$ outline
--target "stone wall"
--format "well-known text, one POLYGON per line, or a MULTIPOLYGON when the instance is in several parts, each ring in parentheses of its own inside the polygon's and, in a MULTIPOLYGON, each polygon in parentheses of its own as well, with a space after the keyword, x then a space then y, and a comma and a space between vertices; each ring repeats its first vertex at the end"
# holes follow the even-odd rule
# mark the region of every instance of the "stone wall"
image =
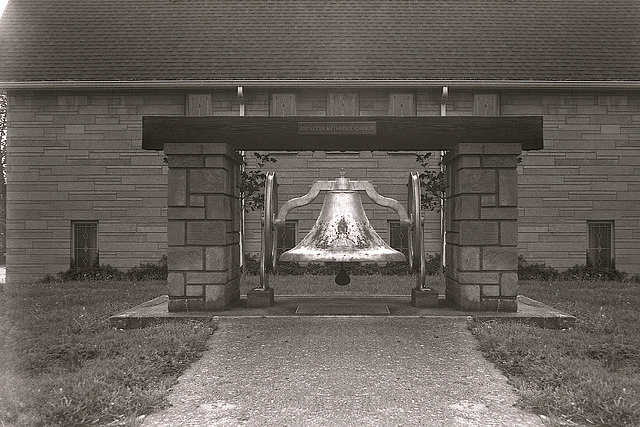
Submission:
MULTIPOLYGON (((71 256, 71 221, 99 220, 100 261, 125 270, 144 262, 156 262, 167 250, 166 166, 163 153, 141 150, 142 115, 185 115, 188 91, 60 92, 9 92, 8 125, 8 220, 7 225, 8 281, 19 282, 68 269, 71 256)), ((500 115, 543 115, 545 150, 524 152, 519 166, 518 251, 530 262, 540 262, 561 269, 585 262, 588 220, 614 221, 616 267, 630 273, 640 273, 640 91, 596 93, 522 90, 498 91, 500 115)), ((297 152, 276 154, 281 201, 306 193, 314 180, 335 178, 343 167, 350 178, 371 180, 380 194, 405 201, 408 171, 417 168, 414 155, 390 152, 356 153, 297 152)), ((326 116, 328 89, 297 90, 297 115, 326 116)), ((389 115, 389 90, 357 89, 360 115, 389 115)), ((210 94, 212 115, 239 115, 240 107, 235 89, 203 91, 210 94)), ((246 116, 270 115, 274 91, 245 89, 246 116)), ((476 92, 450 88, 446 115, 473 115, 476 92)), ((414 90, 415 115, 440 115, 440 90, 414 90)), ((427 253, 437 252, 440 231, 438 212, 427 212, 425 244, 427 253)), ((321 201, 293 213, 291 218, 299 220, 298 239, 312 226, 321 206, 321 201)), ((387 222, 395 214, 370 203, 365 206, 374 227, 387 239, 387 222)), ((258 251, 259 212, 248 213, 247 248, 254 253, 258 251)))
POLYGON ((63 93, 50 92, 9 93, 7 167, 8 189, 7 248, 8 282, 17 283, 68 270, 71 257, 71 221, 98 221, 100 262, 124 269, 146 262, 155 263, 166 251, 166 169, 162 153, 141 150, 142 115, 184 115, 184 92, 170 92, 63 93))
POLYGON ((587 220, 613 221, 615 238, 614 249, 616 268, 629 273, 640 273, 640 92, 587 93, 571 92, 566 93, 521 91, 501 93, 502 115, 544 115, 544 150, 523 153, 519 173, 519 252, 530 262, 543 262, 560 270, 585 262, 587 245, 587 220))

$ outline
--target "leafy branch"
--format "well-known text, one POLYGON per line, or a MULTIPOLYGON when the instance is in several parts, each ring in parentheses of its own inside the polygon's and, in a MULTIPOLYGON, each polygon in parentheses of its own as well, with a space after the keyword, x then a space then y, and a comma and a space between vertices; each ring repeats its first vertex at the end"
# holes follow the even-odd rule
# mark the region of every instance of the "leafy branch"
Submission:
POLYGON ((264 189, 266 177, 266 173, 261 170, 267 163, 275 163, 277 160, 269 155, 269 153, 265 154, 254 152, 253 154, 256 159, 256 169, 247 170, 248 163, 244 160, 244 167, 241 174, 240 190, 240 194, 241 199, 244 203, 245 211, 254 210, 261 210, 264 206, 264 189))
POLYGON ((419 175, 422 190, 421 199, 421 208, 432 210, 441 209, 441 201, 444 197, 445 187, 444 173, 441 171, 434 171, 429 164, 429 159, 433 153, 427 152, 424 154, 416 154, 416 160, 423 169, 419 175))

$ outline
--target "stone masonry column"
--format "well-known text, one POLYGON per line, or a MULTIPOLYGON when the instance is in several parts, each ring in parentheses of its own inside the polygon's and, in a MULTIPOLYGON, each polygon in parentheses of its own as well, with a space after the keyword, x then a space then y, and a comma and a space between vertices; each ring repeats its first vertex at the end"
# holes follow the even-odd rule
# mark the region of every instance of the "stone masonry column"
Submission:
POLYGON ((240 276, 240 238, 239 165, 243 160, 229 145, 222 143, 166 143, 163 148, 168 160, 168 278, 169 311, 214 310, 223 310, 240 298, 239 284, 240 276))
POLYGON ((447 188, 445 212, 446 246, 446 298, 462 310, 487 311, 517 311, 517 249, 518 239, 517 216, 518 188, 517 159, 521 151, 521 144, 487 144, 461 143, 445 155, 447 188))

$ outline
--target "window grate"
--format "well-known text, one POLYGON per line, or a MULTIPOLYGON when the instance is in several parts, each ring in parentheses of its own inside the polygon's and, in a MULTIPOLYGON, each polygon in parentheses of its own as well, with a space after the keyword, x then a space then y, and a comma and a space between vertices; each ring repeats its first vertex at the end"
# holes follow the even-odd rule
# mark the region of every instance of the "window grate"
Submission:
POLYGON ((292 249, 296 244, 296 237, 297 221, 285 221, 285 224, 283 228, 278 228, 278 240, 277 255, 278 257, 283 253, 288 250, 292 249))
POLYGON ((96 220, 91 222, 73 222, 73 262, 76 268, 80 270, 91 268, 98 263, 98 224, 96 220))
POLYGON ((608 267, 612 267, 613 261, 613 223, 608 221, 590 221, 588 224, 588 247, 587 262, 597 267, 607 268, 608 267))
POLYGON ((409 240, 407 232, 407 227, 403 227, 399 221, 388 221, 389 231, 389 245, 394 249, 402 253, 408 257, 409 253, 409 240))

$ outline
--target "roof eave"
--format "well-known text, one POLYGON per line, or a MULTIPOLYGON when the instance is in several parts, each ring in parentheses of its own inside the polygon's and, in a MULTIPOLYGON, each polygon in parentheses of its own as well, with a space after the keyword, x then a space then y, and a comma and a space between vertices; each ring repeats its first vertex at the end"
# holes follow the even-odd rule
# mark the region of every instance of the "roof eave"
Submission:
POLYGON ((248 88, 435 88, 446 86, 458 88, 479 89, 559 89, 582 90, 640 90, 640 80, 631 81, 623 80, 600 81, 596 80, 444 80, 378 80, 372 79, 350 80, 264 80, 238 79, 236 80, 137 80, 125 81, 107 80, 99 81, 95 80, 81 81, 77 80, 69 81, 22 81, 0 82, 0 90, 75 90, 82 89, 105 90, 130 89, 201 89, 232 88, 240 86, 248 88))

